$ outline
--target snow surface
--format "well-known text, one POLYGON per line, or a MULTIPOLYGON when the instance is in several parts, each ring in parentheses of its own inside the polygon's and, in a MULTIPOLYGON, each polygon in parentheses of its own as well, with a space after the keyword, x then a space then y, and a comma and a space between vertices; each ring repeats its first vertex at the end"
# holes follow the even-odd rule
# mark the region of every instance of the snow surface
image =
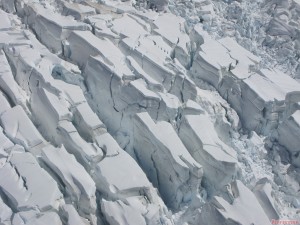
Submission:
POLYGON ((114 1, 14 0, 0 0, 0 209, 0 224, 15 225, 35 224, 106 225, 180 225, 219 224, 253 225, 270 224, 273 219, 300 220, 300 175, 300 85, 297 80, 299 76, 299 1, 262 0, 248 1, 197 0, 187 1, 114 1))

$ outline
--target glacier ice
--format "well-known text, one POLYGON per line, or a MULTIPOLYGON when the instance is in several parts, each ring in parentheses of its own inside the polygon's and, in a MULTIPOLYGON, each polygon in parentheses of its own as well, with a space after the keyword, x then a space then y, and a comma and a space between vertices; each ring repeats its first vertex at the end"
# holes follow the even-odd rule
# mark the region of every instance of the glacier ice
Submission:
POLYGON ((284 218, 299 219, 299 181, 300 87, 295 72, 300 63, 296 60, 299 48, 299 5, 298 1, 266 1, 258 2, 198 0, 181 2, 173 0, 167 1, 70 1, 0 0, 0 201, 0 224, 74 224, 149 225, 244 224, 270 224, 272 220, 284 218), (279 54, 273 59, 290 70, 286 74, 273 65, 269 57, 279 54), (261 6, 261 16, 247 18, 248 12, 261 6), (270 55, 257 47, 258 43, 265 46, 270 55), (281 60, 289 53, 285 65, 281 60))

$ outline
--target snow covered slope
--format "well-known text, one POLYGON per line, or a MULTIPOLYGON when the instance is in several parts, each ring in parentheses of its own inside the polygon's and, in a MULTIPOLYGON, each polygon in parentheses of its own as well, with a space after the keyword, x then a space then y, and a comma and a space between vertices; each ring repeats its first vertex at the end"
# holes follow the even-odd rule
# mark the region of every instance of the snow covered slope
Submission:
POLYGON ((17 225, 33 224, 108 225, 180 225, 225 224, 248 225, 270 224, 273 219, 299 219, 300 199, 299 191, 300 143, 300 84, 288 75, 274 68, 261 68, 264 60, 239 45, 234 38, 226 37, 216 39, 207 26, 218 17, 209 1, 184 2, 175 9, 177 13, 186 7, 183 17, 174 14, 172 3, 154 0, 148 2, 89 1, 37 0, 0 0, 0 215, 0 224, 17 225), (195 16, 198 12, 201 16, 198 22, 195 16))

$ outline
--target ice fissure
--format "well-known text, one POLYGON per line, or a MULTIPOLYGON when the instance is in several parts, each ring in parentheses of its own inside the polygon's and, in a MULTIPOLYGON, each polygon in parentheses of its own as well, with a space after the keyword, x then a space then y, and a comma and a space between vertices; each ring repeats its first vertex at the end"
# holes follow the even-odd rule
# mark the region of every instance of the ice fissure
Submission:
MULTIPOLYGON (((244 48, 231 37, 215 38, 207 27, 215 12, 210 1, 194 1, 183 3, 187 8, 185 16, 174 8, 173 1, 138 1, 75 1, 53 0, 46 1, 20 0, 0 0, 0 178, 0 224, 63 224, 154 225, 243 224, 271 224, 272 220, 286 217, 297 219, 296 213, 300 206, 299 186, 300 148, 299 138, 300 132, 300 84, 294 79, 277 69, 261 67, 262 59, 244 48), (200 24, 190 13, 200 13, 200 24)), ((267 31, 269 35, 274 36, 281 32, 297 36, 292 28, 274 18, 267 31)), ((233 19, 239 12, 239 2, 233 2, 228 5, 233 19)), ((289 14, 283 13, 277 16, 282 17, 289 14)))

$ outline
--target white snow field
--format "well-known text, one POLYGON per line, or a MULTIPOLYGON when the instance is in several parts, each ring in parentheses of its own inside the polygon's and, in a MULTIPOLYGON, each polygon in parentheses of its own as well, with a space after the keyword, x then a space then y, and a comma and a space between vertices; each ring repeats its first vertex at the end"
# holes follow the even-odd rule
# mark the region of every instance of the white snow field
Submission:
POLYGON ((181 1, 152 0, 146 1, 84 0, 0 0, 0 224, 7 225, 233 225, 266 225, 282 221, 300 221, 300 111, 299 54, 299 24, 300 4, 299 0, 283 1, 217 1, 203 0, 181 1), (252 16, 249 12, 258 9, 252 16))

